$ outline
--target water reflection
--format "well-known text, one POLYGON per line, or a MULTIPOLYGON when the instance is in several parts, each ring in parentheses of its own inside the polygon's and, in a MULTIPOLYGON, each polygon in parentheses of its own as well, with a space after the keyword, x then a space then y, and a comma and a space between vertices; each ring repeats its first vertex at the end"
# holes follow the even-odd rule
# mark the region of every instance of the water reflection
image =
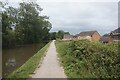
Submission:
POLYGON ((10 66, 14 67, 16 64, 16 62, 14 58, 13 59, 9 59, 6 63, 6 66, 10 66))
POLYGON ((41 48, 46 44, 44 43, 41 44, 33 44, 21 46, 10 49, 3 49, 2 54, 2 61, 3 59, 2 63, 3 71, 2 73, 4 78, 6 76, 13 71, 18 68, 23 64, 32 56, 41 48))

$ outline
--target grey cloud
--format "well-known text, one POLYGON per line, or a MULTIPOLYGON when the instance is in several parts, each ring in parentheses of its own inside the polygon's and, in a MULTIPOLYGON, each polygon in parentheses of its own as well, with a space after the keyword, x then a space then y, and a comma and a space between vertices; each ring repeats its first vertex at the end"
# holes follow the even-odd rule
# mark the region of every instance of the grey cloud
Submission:
POLYGON ((100 31, 101 34, 104 34, 111 31, 112 30, 117 28, 118 26, 118 10, 117 3, 111 2, 102 2, 96 3, 98 2, 94 3, 96 2, 88 3, 81 3, 71 2, 73 3, 68 2, 64 2, 60 3, 60 2, 58 3, 42 3, 41 6, 43 5, 44 10, 46 10, 42 13, 45 14, 46 14, 50 16, 50 20, 53 26, 52 30, 50 31, 56 31, 60 29, 66 30, 67 32, 67 30, 71 32, 73 34, 78 33, 82 30, 96 30, 100 31))
MULTIPOLYGON (((57 31, 61 29, 68 31, 72 34, 76 34, 82 31, 91 30, 96 30, 103 34, 107 33, 117 28, 118 26, 118 3, 116 2, 88 2, 84 3, 76 2, 39 2, 39 3, 43 9, 42 15, 46 15, 50 16, 50 22, 52 23, 53 27, 51 30, 52 31, 57 31)), ((13 5, 13 4, 14 3, 10 4, 13 5)))

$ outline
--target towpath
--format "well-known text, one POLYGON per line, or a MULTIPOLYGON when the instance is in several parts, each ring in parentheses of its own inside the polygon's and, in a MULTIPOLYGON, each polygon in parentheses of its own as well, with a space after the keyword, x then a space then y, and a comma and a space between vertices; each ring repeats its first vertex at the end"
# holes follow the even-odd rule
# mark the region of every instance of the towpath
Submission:
POLYGON ((53 39, 52 43, 51 43, 49 48, 46 54, 46 55, 43 60, 41 64, 41 61, 39 65, 40 67, 37 68, 34 73, 36 74, 32 75, 32 78, 66 78, 66 74, 65 76, 64 71, 62 67, 60 66, 59 61, 57 55, 55 44, 54 42, 55 42, 53 39))

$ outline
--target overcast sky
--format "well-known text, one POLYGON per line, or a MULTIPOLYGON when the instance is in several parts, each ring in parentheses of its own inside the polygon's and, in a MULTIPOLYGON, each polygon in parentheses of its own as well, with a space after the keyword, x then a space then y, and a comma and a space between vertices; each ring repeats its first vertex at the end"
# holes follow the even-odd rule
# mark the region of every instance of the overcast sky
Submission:
MULTIPOLYGON (((72 34, 77 34, 81 32, 81 31, 85 31, 96 30, 102 35, 106 33, 108 33, 113 30, 117 28, 118 28, 118 1, 120 0, 78 0, 80 1, 74 0, 75 1, 71 0, 53 0, 38 0, 37 1, 42 8, 43 8, 42 15, 46 15, 50 17, 50 22, 52 23, 52 27, 51 32, 61 30, 68 31, 72 34)), ((7 0, 10 2, 15 2, 17 1, 11 0, 7 0)), ((16 4, 12 4, 10 5, 14 5, 16 4)))

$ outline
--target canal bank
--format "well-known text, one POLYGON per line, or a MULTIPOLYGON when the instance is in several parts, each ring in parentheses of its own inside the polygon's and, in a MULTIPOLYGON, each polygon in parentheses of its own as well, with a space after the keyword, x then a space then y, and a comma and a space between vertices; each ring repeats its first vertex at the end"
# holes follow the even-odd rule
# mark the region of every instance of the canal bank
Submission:
POLYGON ((36 69, 34 73, 31 77, 34 78, 67 78, 67 77, 64 73, 64 69, 63 68, 60 64, 58 59, 59 59, 57 55, 58 53, 56 51, 55 42, 54 44, 55 40, 53 40, 52 43, 51 43, 49 48, 47 52, 45 57, 44 57, 43 61, 39 63, 39 67, 36 69))
POLYGON ((34 53, 37 53, 41 48, 45 46, 48 42, 41 42, 43 43, 29 44, 18 46, 16 46, 11 48, 7 48, 2 50, 2 65, 0 66, 3 66, 2 71, 2 76, 5 77, 7 76, 16 69, 23 65, 28 59, 34 55, 36 54, 34 53))
MULTIPOLYGON (((39 62, 44 55, 48 48, 51 42, 50 42, 47 44, 41 49, 33 56, 27 61, 19 68, 17 69, 6 78, 29 78, 30 75, 33 74, 34 71, 39 63, 39 62)), ((24 56, 23 55, 23 57, 24 57, 24 56)))

